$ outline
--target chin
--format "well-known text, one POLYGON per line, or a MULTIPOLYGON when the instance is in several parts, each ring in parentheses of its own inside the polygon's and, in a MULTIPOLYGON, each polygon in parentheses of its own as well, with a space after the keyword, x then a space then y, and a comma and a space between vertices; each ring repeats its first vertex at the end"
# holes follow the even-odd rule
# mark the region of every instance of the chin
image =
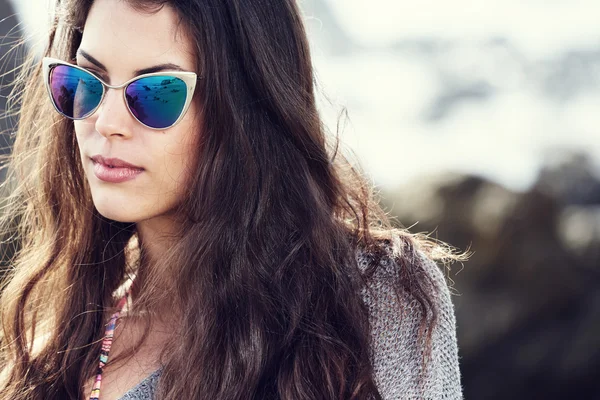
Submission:
POLYGON ((94 206, 98 213, 107 219, 126 223, 131 222, 135 222, 139 216, 140 209, 139 208, 128 206, 131 204, 135 204, 134 200, 128 203, 117 201, 106 196, 101 196, 98 198, 92 197, 94 206))
POLYGON ((91 186, 91 195, 94 206, 100 215, 110 220, 121 222, 136 222, 138 218, 143 218, 143 208, 135 205, 139 204, 139 200, 137 197, 113 188, 100 188, 91 186))
POLYGON ((136 219, 131 213, 127 213, 125 209, 117 209, 114 207, 100 207, 96 205, 96 208, 99 214, 106 218, 117 222, 130 223, 135 223, 136 219))

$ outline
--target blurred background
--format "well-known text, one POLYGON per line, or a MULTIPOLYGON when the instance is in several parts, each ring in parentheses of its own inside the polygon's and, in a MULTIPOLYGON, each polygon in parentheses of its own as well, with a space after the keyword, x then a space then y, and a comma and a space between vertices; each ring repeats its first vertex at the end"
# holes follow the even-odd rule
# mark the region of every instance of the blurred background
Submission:
MULTIPOLYGON (((338 0, 300 0, 306 18, 319 85, 320 110, 333 133, 341 111, 348 110, 340 137, 379 189, 385 206, 398 222, 416 232, 432 232, 432 236, 475 254, 464 266, 456 265, 447 275, 453 285, 465 399, 600 399, 600 116, 600 2, 596 0, 486 0, 476 1, 338 0)), ((48 17, 45 0, 0 0, 1 68, 0 110, 4 110, 13 67, 18 64, 21 52, 8 50, 21 35, 33 46, 40 45, 48 17)), ((4 143, 9 144, 14 123, 5 118, 0 122, 4 143)))

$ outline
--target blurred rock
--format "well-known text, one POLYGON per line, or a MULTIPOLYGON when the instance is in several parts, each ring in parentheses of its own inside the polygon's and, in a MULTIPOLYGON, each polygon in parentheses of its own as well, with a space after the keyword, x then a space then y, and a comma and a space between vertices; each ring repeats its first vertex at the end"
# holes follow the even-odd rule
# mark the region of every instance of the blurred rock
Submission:
POLYGON ((481 399, 591 399, 600 398, 600 383, 593 372, 600 369, 600 272, 600 206, 589 206, 595 202, 595 190, 587 190, 600 184, 581 157, 574 157, 575 163, 560 164, 560 169, 550 166, 543 171, 537 184, 526 193, 513 192, 499 185, 479 177, 448 174, 426 177, 389 193, 381 193, 387 208, 406 227, 412 226, 412 232, 435 231, 432 236, 465 250, 469 248, 475 253, 465 267, 455 266, 449 277, 454 283, 459 341, 466 399, 481 399))
MULTIPOLYGON (((9 2, 4 1, 0 1, 0 103, 0 154, 5 154, 9 153, 12 146, 12 141, 10 133, 15 130, 16 120, 6 115, 7 111, 7 103, 12 87, 12 83, 15 79, 15 73, 14 69, 20 65, 22 54, 15 45, 21 40, 19 27, 19 23, 9 2)), ((4 170, 0 171, 0 181, 4 181, 4 170)))
MULTIPOLYGON (((19 58, 21 53, 15 49, 14 45, 20 40, 20 32, 18 28, 18 22, 10 3, 6 1, 0 1, 0 112, 0 156, 10 153, 13 141, 11 134, 16 128, 16 122, 15 118, 7 115, 7 101, 12 89, 11 83, 15 80, 15 73, 14 69, 19 65, 19 58)), ((0 233, 0 253, 3 257, 0 261, 0 283, 1 285, 8 264, 8 260, 12 258, 16 250, 14 241, 9 239, 10 236, 13 232, 0 233)), ((6 168, 0 168, 0 183, 4 182, 6 175, 6 168)), ((0 198, 0 206, 4 204, 3 199, 0 198)))
POLYGON ((546 167, 542 169, 536 184, 537 188, 562 202, 566 204, 579 204, 583 205, 592 204, 600 204, 600 180, 597 169, 588 155, 578 152, 573 152, 557 149, 546 153, 546 167))
POLYGON ((600 206, 590 206, 586 207, 576 206, 566 206, 559 216, 559 220, 558 233, 563 246, 583 261, 587 260, 591 263, 587 267, 597 269, 596 264, 600 258, 600 249, 597 245, 600 241, 600 206))

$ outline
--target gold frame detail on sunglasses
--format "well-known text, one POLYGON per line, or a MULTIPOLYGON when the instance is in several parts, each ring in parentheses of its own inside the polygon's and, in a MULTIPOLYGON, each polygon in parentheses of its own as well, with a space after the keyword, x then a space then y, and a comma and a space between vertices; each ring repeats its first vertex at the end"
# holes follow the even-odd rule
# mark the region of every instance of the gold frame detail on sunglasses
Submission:
POLYGON ((82 67, 57 59, 45 56, 42 60, 44 82, 52 104, 58 113, 72 120, 82 120, 88 118, 95 113, 102 103, 108 89, 122 89, 124 102, 129 113, 141 124, 149 129, 158 130, 165 130, 170 128, 177 124, 183 117, 187 111, 192 100, 196 85, 197 80, 203 78, 197 76, 195 72, 173 71, 157 72, 139 75, 119 85, 109 85, 101 78, 94 73, 82 67), (178 118, 170 125, 166 127, 156 128, 149 126, 138 119, 131 109, 126 96, 126 89, 128 85, 140 79, 154 76, 163 76, 174 77, 182 80, 185 84, 187 89, 185 102, 178 118), (91 75, 101 83, 102 87, 102 94, 97 106, 96 106, 83 117, 79 118, 71 117, 60 111, 55 102, 50 85, 50 75, 53 68, 61 65, 72 67, 91 75))

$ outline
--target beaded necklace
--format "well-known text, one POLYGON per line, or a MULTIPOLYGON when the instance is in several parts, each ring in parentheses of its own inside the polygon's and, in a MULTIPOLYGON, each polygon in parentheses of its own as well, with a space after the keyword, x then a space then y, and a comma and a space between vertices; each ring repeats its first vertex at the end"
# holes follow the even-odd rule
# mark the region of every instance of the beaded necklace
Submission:
POLYGON ((125 307, 131 290, 131 285, 126 293, 117 304, 117 310, 111 317, 107 325, 106 326, 104 338, 102 344, 96 378, 90 396, 90 400, 99 400, 103 369, 107 362, 113 339, 116 325, 121 313, 125 307))

